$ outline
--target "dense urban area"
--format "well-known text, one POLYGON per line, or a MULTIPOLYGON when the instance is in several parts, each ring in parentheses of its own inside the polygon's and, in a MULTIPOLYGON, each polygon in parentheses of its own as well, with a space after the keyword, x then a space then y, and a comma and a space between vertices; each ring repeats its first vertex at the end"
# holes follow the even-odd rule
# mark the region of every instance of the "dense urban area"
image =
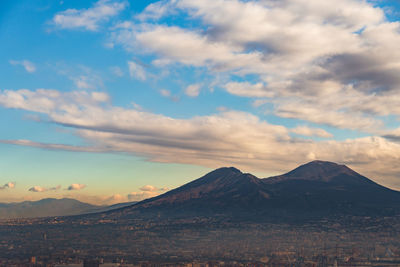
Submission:
POLYGON ((321 220, 305 223, 265 223, 237 222, 204 218, 196 218, 189 220, 131 220, 119 221, 84 218, 77 220, 65 217, 47 219, 26 219, 2 221, 0 225, 0 266, 400 266, 400 217, 377 218, 363 217, 353 217, 321 220))

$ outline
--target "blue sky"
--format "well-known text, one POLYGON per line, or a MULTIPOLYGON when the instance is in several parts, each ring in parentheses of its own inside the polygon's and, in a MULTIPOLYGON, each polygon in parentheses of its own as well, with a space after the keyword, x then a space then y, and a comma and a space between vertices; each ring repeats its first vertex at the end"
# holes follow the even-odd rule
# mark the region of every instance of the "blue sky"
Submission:
POLYGON ((399 189, 400 127, 399 123, 400 107, 400 51, 397 45, 400 41, 399 1, 373 1, 341 0, 334 3, 314 0, 256 1, 222 0, 118 1, 114 0, 84 1, 2 1, 0 5, 0 128, 0 202, 49 197, 74 197, 88 202, 101 204, 141 199, 158 194, 187 182, 217 167, 234 166, 263 177, 287 171, 314 158, 346 164, 382 184, 399 189))

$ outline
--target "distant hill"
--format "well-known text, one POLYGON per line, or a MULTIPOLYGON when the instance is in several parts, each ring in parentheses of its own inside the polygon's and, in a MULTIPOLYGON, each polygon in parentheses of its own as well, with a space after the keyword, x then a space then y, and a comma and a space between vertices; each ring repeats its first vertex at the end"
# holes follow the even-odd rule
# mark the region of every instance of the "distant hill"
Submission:
POLYGON ((228 168, 221 168, 211 172, 200 178, 164 194, 138 203, 132 206, 114 210, 103 214, 104 217, 120 218, 127 218, 141 216, 187 217, 200 216, 219 216, 233 218, 253 218, 258 220, 265 218, 307 218, 315 216, 355 215, 364 216, 384 215, 388 216, 400 214, 400 192, 386 188, 357 173, 346 166, 330 162, 318 161, 313 161, 297 168, 283 175, 261 179, 232 167, 228 168))
POLYGON ((109 206, 98 206, 85 203, 79 201, 74 199, 65 198, 61 199, 48 198, 37 201, 27 201, 16 203, 0 203, 0 219, 27 218, 43 217, 56 216, 63 216, 85 214, 90 213, 101 212, 119 208, 134 204, 135 202, 122 203, 109 206))

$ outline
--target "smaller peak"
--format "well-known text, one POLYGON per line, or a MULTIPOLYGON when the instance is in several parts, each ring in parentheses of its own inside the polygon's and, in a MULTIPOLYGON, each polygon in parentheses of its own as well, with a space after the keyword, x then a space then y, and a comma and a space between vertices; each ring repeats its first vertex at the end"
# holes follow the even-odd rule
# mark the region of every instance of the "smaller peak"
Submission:
POLYGON ((314 165, 319 165, 336 166, 344 166, 333 162, 327 161, 318 160, 314 160, 314 161, 309 162, 301 166, 314 165))
POLYGON ((332 162, 326 161, 316 160, 302 165, 287 173, 282 176, 291 179, 314 180, 324 181, 328 181, 332 178, 344 174, 352 176, 358 176, 358 174, 346 166, 342 165, 332 162))
POLYGON ((219 168, 213 171, 214 172, 226 172, 239 173, 243 173, 240 170, 234 167, 222 167, 220 168, 219 168))

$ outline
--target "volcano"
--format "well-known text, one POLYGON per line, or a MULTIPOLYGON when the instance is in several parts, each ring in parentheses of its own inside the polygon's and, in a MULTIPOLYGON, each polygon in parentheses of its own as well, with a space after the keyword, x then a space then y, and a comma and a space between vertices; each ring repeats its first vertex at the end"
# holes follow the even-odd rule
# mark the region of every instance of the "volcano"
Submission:
POLYGON ((297 168, 283 175, 260 179, 250 173, 244 173, 233 167, 217 169, 200 178, 159 196, 142 201, 132 206, 127 207, 104 214, 104 216, 111 216, 127 218, 141 216, 155 216, 173 218, 181 217, 186 218, 201 216, 220 216, 230 218, 284 218, 289 217, 298 218, 320 216, 354 215, 359 216, 392 216, 400 214, 400 192, 392 190, 378 184, 345 166, 331 162, 321 161, 312 161, 297 168))

